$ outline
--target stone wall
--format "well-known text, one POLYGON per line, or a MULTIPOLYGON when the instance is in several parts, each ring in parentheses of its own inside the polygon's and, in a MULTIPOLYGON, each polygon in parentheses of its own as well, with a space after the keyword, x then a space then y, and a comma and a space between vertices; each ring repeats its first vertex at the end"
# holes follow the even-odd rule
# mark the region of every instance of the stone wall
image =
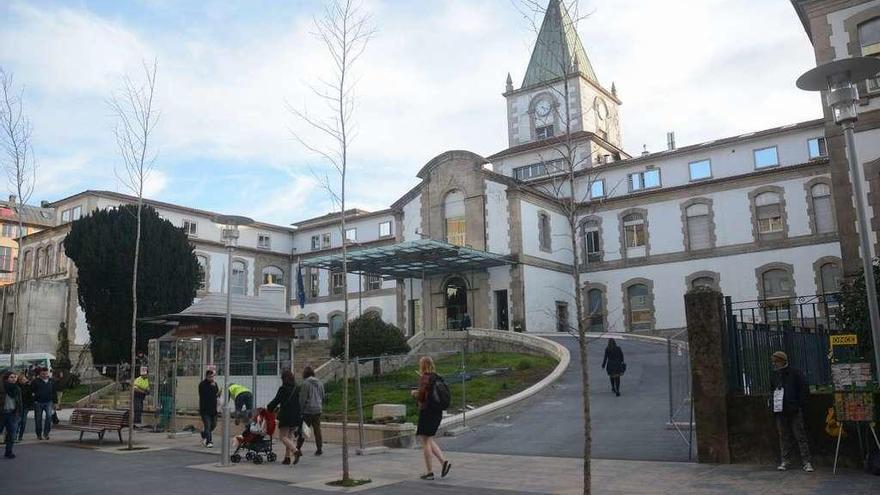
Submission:
POLYGON ((330 352, 331 343, 329 341, 313 340, 296 340, 294 348, 294 372, 297 377, 301 376, 302 371, 305 366, 310 366, 315 369, 321 366, 331 359, 330 352))

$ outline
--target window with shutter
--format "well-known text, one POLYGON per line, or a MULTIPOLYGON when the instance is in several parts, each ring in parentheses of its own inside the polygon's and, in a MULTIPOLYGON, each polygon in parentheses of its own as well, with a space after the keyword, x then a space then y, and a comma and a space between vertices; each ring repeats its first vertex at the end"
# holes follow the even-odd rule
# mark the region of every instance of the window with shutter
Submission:
POLYGON ((696 250, 707 249, 711 247, 711 241, 709 219, 709 209, 707 204, 694 204, 686 209, 686 213, 688 244, 689 250, 696 250))
POLYGON ((759 237, 764 239, 779 238, 784 230, 782 214, 782 209, 779 194, 771 192, 766 192, 755 197, 755 203, 759 237))
POLYGON ((816 184, 811 189, 813 208, 813 220, 816 233, 823 233, 834 232, 836 229, 833 216, 830 191, 830 187, 826 184, 816 184))

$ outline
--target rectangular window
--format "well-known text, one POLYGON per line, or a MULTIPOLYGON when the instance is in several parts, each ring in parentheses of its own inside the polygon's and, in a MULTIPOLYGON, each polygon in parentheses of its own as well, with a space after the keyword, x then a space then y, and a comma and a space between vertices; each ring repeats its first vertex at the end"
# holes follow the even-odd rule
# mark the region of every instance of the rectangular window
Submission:
POLYGON ((70 221, 70 215, 71 211, 69 209, 67 210, 63 210, 61 214, 61 220, 64 224, 65 223, 70 221))
POLYGON ((182 227, 185 234, 189 236, 197 236, 197 224, 195 221, 188 219, 184 219, 182 223, 182 227))
POLYGON ((601 257, 599 232, 596 227, 585 232, 585 238, 587 258, 587 262, 597 262, 601 261, 601 257))
POLYGON ((357 229, 355 228, 349 228, 351 229, 346 229, 345 234, 346 243, 347 242, 356 242, 357 240, 357 229))
POLYGON ((711 161, 707 159, 689 163, 690 179, 692 181, 702 180, 712 177, 711 168, 711 161))
POLYGON ((816 159, 827 157, 827 147, 825 138, 821 137, 813 138, 808 140, 809 157, 811 160, 816 159))
POLYGON ((386 237, 391 236, 392 231, 391 230, 391 223, 390 221, 386 221, 379 224, 379 237, 386 237))
POLYGON ((548 173, 548 166, 544 163, 538 163, 520 167, 514 169, 514 177, 520 180, 527 180, 547 175, 548 173))
POLYGON ((326 249, 331 247, 331 234, 329 233, 323 233, 321 239, 321 247, 322 249, 326 249))
POLYGON ((75 206, 75 207, 68 209, 62 211, 61 216, 61 221, 65 223, 75 221, 81 218, 82 210, 82 206, 75 206))
POLYGON ((466 218, 451 218, 446 220, 447 239, 446 240, 448 243, 460 246, 466 246, 466 218))
POLYGON ((18 225, 11 223, 2 223, 2 236, 9 238, 16 238, 18 237, 17 233, 18 225))
POLYGON ((605 197, 605 185, 604 180, 597 180, 591 183, 590 188, 590 195, 591 199, 596 199, 605 197))
POLYGON ((558 332, 567 332, 569 328, 568 304, 566 302, 556 301, 556 312, 557 320, 556 324, 558 332))
POLYGON ((535 131, 536 139, 540 140, 549 138, 554 136, 554 128, 552 124, 547 126, 536 127, 535 131))
POLYGON ((709 224, 709 215, 687 216, 687 231, 690 250, 694 250, 707 249, 711 247, 711 242, 709 224))
POLYGON ((783 230, 783 224, 781 207, 779 203, 761 206, 757 206, 758 225, 759 233, 762 234, 770 234, 784 231, 783 230))
MULTIPOLYGON (((862 56, 871 57, 880 57, 880 19, 875 18, 863 23, 858 26, 858 37, 862 56)), ((867 80, 867 89, 870 94, 880 90, 880 77, 876 77, 867 80)))
POLYGON ((258 234, 258 248, 267 249, 271 249, 271 237, 267 234, 258 234))
POLYGON ((635 223, 629 223, 625 225, 625 235, 626 247, 629 248, 640 247, 645 245, 645 231, 643 222, 639 222, 635 223))
POLYGON ((314 235, 312 236, 311 237, 311 250, 316 250, 320 249, 320 238, 318 235, 314 235))
POLYGON ((310 297, 319 297, 319 291, 320 273, 318 268, 310 268, 309 279, 309 289, 310 297))
POLYGON ((644 189, 656 188, 661 186, 660 169, 650 169, 643 172, 629 174, 630 191, 636 191, 644 189))
POLYGON ((13 272, 13 260, 12 251, 10 247, 0 247, 0 272, 13 272))
POLYGON ((754 154, 755 168, 761 168, 777 166, 779 164, 776 145, 775 146, 754 150, 754 154))
POLYGON ((331 286, 333 295, 339 295, 343 293, 344 274, 339 272, 335 272, 331 274, 331 286))
POLYGON ((380 290, 382 285, 382 281, 381 276, 377 275, 371 275, 366 275, 366 280, 365 284, 366 286, 366 290, 369 291, 380 290))

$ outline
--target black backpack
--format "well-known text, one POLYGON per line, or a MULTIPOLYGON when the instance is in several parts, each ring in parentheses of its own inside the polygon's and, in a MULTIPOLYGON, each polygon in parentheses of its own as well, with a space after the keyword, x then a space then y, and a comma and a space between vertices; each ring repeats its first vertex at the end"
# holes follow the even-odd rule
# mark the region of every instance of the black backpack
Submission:
POLYGON ((451 401, 451 393, 448 386, 443 379, 443 378, 435 374, 432 381, 432 389, 428 400, 430 408, 443 411, 449 408, 451 401))

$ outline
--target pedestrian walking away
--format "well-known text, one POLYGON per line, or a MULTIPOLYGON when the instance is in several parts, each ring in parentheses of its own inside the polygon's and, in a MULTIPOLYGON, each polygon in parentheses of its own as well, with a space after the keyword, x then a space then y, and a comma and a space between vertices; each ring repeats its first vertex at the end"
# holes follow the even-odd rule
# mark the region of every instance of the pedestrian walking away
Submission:
POLYGON ((434 439, 443 417, 443 412, 449 405, 449 390, 442 378, 437 374, 434 363, 431 357, 425 356, 420 359, 419 366, 419 386, 411 392, 417 402, 419 410, 419 415, 416 435, 421 439, 426 471, 420 478, 428 481, 435 479, 432 467, 432 457, 436 458, 441 464, 441 477, 445 477, 449 473, 452 464, 446 458, 434 439))
POLYGON ((215 381, 215 373, 212 369, 205 372, 205 379, 200 383, 198 388, 199 396, 199 411, 203 425, 203 430, 201 433, 202 442, 205 447, 209 448, 213 448, 212 433, 216 427, 217 421, 218 399, 220 395, 220 391, 218 386, 215 381))
POLYGON ((38 377, 31 382, 31 390, 33 395, 35 419, 35 430, 38 439, 48 440, 52 423, 52 417, 54 413, 54 406, 57 401, 57 392, 55 381, 50 377, 48 368, 40 368, 38 372, 38 377))
POLYGON ((602 364, 602 368, 606 370, 610 380, 612 391, 617 396, 621 395, 620 391, 621 375, 626 371, 626 366, 622 349, 617 344, 613 338, 609 340, 605 350, 602 364))
MULTIPOLYGON (((310 366, 306 366, 303 371, 303 382, 299 396, 300 398, 300 405, 304 423, 309 426, 312 430, 316 446, 315 455, 319 456, 322 455, 322 446, 321 417, 325 393, 323 385, 320 380, 315 377, 314 371, 310 366)), ((300 435, 297 445, 297 450, 301 450, 302 445, 305 440, 304 435, 300 435)))
POLYGON ((250 420, 254 406, 253 395, 251 391, 246 387, 239 384, 233 383, 229 385, 227 392, 228 394, 228 399, 234 401, 235 424, 238 425, 242 418, 250 420))
POLYGON ((17 433, 18 423, 23 406, 20 387, 17 383, 17 375, 13 372, 7 372, 3 377, 4 387, 0 409, 2 409, 2 422, 5 432, 5 457, 9 459, 14 459, 15 455, 13 449, 17 433))
POLYGON ((17 438, 19 442, 23 440, 24 433, 26 432, 27 420, 27 413, 34 408, 33 394, 31 387, 31 382, 25 374, 18 375, 18 383, 21 393, 23 406, 21 409, 18 428, 18 436, 17 438))
POLYGON ((159 420, 153 431, 170 431, 171 427, 171 420, 174 408, 173 385, 174 378, 170 369, 158 384, 158 394, 160 406, 160 415, 159 420))
POLYGON ((285 369, 282 373, 282 384, 277 391, 275 396, 266 407, 267 411, 274 412, 280 408, 280 412, 277 417, 280 431, 280 438, 285 447, 285 456, 282 463, 286 465, 291 464, 291 456, 293 456, 293 465, 297 464, 302 456, 300 448, 302 444, 298 438, 301 438, 302 417, 300 407, 300 400, 298 387, 296 386, 294 374, 291 370, 285 369), (293 443, 296 437, 298 442, 293 443))
POLYGON ((777 469, 784 472, 792 464, 793 452, 792 442, 796 442, 800 453, 803 471, 813 472, 807 434, 805 430, 804 412, 809 395, 809 389, 805 378, 802 372, 790 366, 787 354, 781 351, 772 353, 771 360, 774 371, 774 390, 770 405, 775 418, 780 443, 781 461, 777 469))
POLYGON ((147 368, 143 367, 140 371, 140 375, 134 380, 132 384, 134 391, 134 424, 139 426, 142 422, 142 416, 145 398, 146 398, 150 391, 151 386, 147 372, 147 368))

